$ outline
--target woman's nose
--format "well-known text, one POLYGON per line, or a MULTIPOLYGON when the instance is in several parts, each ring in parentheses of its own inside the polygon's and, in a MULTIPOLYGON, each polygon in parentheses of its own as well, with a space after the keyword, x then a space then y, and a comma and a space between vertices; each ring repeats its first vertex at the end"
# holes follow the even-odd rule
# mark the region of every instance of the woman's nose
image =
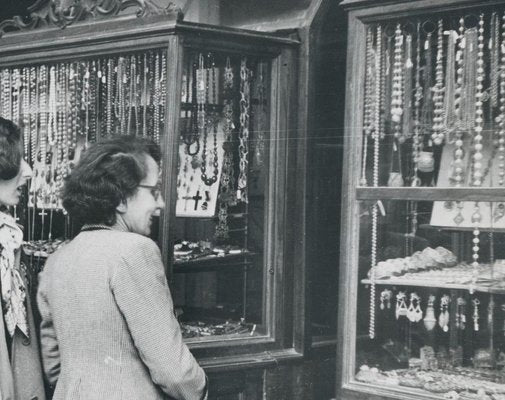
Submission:
POLYGON ((160 194, 157 199, 157 208, 162 209, 164 209, 165 205, 164 198, 163 200, 163 195, 160 194))

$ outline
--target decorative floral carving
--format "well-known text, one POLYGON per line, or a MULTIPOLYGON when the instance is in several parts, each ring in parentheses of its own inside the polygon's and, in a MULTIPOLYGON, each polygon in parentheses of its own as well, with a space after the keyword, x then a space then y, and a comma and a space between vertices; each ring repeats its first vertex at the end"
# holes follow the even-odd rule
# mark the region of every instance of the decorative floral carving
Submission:
POLYGON ((137 17, 145 17, 151 15, 174 15, 178 21, 183 17, 181 10, 172 2, 168 2, 165 0, 39 0, 28 8, 29 17, 25 18, 18 16, 0 22, 0 39, 4 33, 11 33, 16 31, 31 30, 47 26, 56 26, 62 29, 78 21, 106 18, 113 17, 130 8, 137 8, 135 13, 137 17))

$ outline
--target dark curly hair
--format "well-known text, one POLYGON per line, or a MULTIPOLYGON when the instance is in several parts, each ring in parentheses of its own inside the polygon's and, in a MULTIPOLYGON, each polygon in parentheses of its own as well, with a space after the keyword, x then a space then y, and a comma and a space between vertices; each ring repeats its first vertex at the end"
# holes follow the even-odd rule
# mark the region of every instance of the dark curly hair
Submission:
POLYGON ((0 117, 0 180, 10 180, 17 176, 21 167, 22 151, 21 143, 22 139, 20 128, 10 120, 0 117))
POLYGON ((159 146, 149 139, 131 136, 122 136, 93 144, 83 153, 80 160, 65 182, 62 195, 64 207, 71 217, 81 224, 105 224, 109 226, 115 224, 116 207, 135 193, 140 183, 147 175, 146 156, 150 155, 159 165, 161 157, 159 146))

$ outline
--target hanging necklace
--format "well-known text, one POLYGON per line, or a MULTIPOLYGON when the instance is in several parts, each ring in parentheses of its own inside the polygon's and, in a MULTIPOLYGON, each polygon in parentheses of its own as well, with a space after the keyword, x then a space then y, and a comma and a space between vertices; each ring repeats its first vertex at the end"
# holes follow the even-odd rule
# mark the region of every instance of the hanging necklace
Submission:
POLYGON ((403 123, 402 131, 405 138, 410 138, 412 135, 412 96, 413 92, 412 87, 412 69, 413 65, 412 60, 412 35, 406 35, 405 48, 404 82, 404 100, 403 123))
POLYGON ((413 187, 421 186, 421 181, 418 175, 418 165, 421 148, 422 145, 420 137, 420 107, 423 94, 422 93, 422 88, 420 83, 421 63, 421 48, 420 44, 421 40, 420 33, 420 23, 417 24, 416 47, 415 79, 414 100, 414 123, 413 146, 413 151, 412 156, 413 160, 413 175, 411 185, 413 187))
POLYGON ((34 166, 35 162, 36 155, 37 135, 37 109, 36 102, 38 98, 36 95, 37 75, 37 69, 34 67, 30 67, 29 76, 29 92, 30 112, 29 116, 30 122, 30 136, 31 154, 30 152, 31 165, 34 166))
POLYGON ((29 86, 29 67, 24 67, 22 71, 22 106, 23 124, 24 128, 23 131, 23 135, 24 157, 25 161, 29 161, 29 149, 31 133, 31 128, 29 116, 30 97, 29 86))
POLYGON ((365 73, 365 84, 364 107, 363 128, 362 175, 360 181, 360 186, 367 186, 366 170, 368 147, 368 139, 372 131, 372 111, 373 107, 372 88, 372 77, 373 41, 373 34, 371 26, 367 27, 366 50, 365 73))
POLYGON ((160 112, 159 108, 160 102, 160 98, 161 86, 160 88, 161 80, 161 76, 160 55, 157 51, 155 57, 154 80, 154 100, 153 104, 154 110, 153 116, 154 120, 154 125, 153 138, 156 143, 159 143, 160 127, 160 112))
POLYGON ((111 57, 107 61, 107 66, 106 91, 107 95, 106 99, 106 130, 105 135, 109 137, 112 133, 112 112, 113 98, 112 100, 113 94, 113 75, 114 61, 111 57))
POLYGON ((248 203, 247 181, 248 175, 248 152, 249 146, 248 142, 249 138, 249 114, 250 96, 249 75, 249 71, 247 67, 247 61, 246 57, 241 58, 240 71, 240 120, 239 143, 239 173, 237 189, 238 191, 237 198, 243 202, 248 203))
POLYGON ((12 118, 15 123, 19 125, 20 113, 20 103, 19 99, 20 89, 21 84, 20 81, 20 73, 19 69, 15 68, 12 75, 12 118))
MULTIPOLYGON (((478 40, 476 85, 475 112, 475 125, 474 129, 475 133, 473 140, 474 153, 473 156, 473 164, 472 185, 478 187, 482 186, 483 181, 482 170, 482 146, 481 142, 482 138, 482 126, 483 122, 482 117, 482 96, 484 72, 483 58, 484 42, 484 25, 483 14, 481 14, 479 19, 478 40)), ((475 202, 474 207, 474 211, 471 218, 473 226, 472 269, 473 267, 472 276, 471 293, 473 293, 478 275, 479 260, 480 226, 482 218, 479 202, 475 202)))
POLYGON ((396 151, 396 141, 403 142, 404 140, 401 130, 401 126, 403 111, 403 103, 402 99, 403 95, 403 37, 400 24, 397 24, 395 32, 394 62, 393 67, 391 102, 391 112, 393 124, 393 133, 395 140, 394 146, 396 151))
MULTIPOLYGON (((219 171, 217 144, 217 124, 218 122, 217 111, 215 115, 209 115, 204 132, 202 155, 201 172, 201 179, 206 185, 210 186, 216 182, 219 171), (214 141, 213 154, 213 175, 209 177, 206 175, 207 161, 207 137, 208 131, 207 127, 211 125, 213 128, 213 137, 214 141)), ((217 81, 215 64, 210 53, 208 57, 210 69, 207 69, 206 76, 206 104, 209 104, 209 95, 210 87, 209 82, 211 76, 212 78, 212 102, 214 107, 217 106, 216 79, 217 81)))
POLYGON ((2 77, 1 81, 2 87, 2 116, 7 119, 11 119, 11 109, 12 111, 11 102, 12 101, 11 94, 11 87, 10 83, 11 79, 11 75, 9 69, 2 69, 2 77))
POLYGON ((489 44, 490 58, 490 103, 491 109, 496 107, 498 104, 498 91, 499 69, 499 24, 498 16, 496 12, 493 12, 491 16, 491 23, 489 44))
POLYGON ((498 135, 498 154, 499 164, 498 169, 499 181, 499 185, 502 186, 505 184, 505 13, 502 18, 502 32, 501 51, 500 68, 501 72, 499 75, 499 108, 500 112, 496 120, 499 128, 498 135))
POLYGON ((443 124, 444 116, 444 92, 443 61, 443 29, 442 20, 439 18, 438 25, 437 50, 435 73, 435 85, 433 89, 433 126, 432 128, 433 132, 431 136, 434 145, 441 145, 444 140, 444 128, 443 124))

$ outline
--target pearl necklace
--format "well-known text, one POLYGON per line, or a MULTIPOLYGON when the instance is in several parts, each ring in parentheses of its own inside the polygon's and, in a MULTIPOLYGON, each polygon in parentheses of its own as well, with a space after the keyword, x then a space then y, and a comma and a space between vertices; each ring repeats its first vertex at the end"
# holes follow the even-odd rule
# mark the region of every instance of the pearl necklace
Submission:
POLYGON ((2 116, 7 119, 12 119, 11 112, 12 108, 11 103, 12 100, 11 95, 11 75, 9 69, 2 69, 2 77, 1 81, 2 87, 2 116))
POLYGON ((40 84, 39 101, 40 123, 40 137, 39 135, 40 148, 41 162, 43 166, 43 170, 45 170, 46 150, 47 128, 47 86, 47 67, 41 64, 39 72, 40 73, 39 80, 40 84))
POLYGON ((397 24, 395 32, 394 60, 393 71, 391 101, 391 112, 393 124, 394 138, 398 141, 402 141, 401 136, 401 125, 403 110, 402 106, 403 104, 402 98, 403 94, 403 73, 402 62, 403 56, 402 52, 403 42, 403 37, 400 24, 397 24))
POLYGON ((361 186, 367 186, 366 170, 368 147, 368 138, 372 132, 372 110, 373 106, 372 91, 372 70, 373 48, 373 36, 372 27, 367 27, 366 52, 365 77, 364 115, 363 124, 363 140, 362 175, 360 181, 361 186))
POLYGON ((39 67, 30 67, 30 114, 31 136, 31 165, 35 167, 36 156, 37 156, 36 152, 38 133, 38 109, 37 105, 38 95, 38 85, 37 76, 39 76, 39 67))
POLYGON ((107 88, 107 92, 106 115, 106 130, 105 135, 109 136, 112 135, 112 127, 113 123, 112 118, 113 93, 113 83, 114 61, 112 58, 109 58, 107 62, 107 76, 106 80, 107 88))
POLYGON ((437 51, 435 73, 435 85, 433 89, 434 94, 433 95, 434 112, 433 121, 433 132, 431 137, 435 145, 441 145, 444 140, 444 128, 443 124, 444 116, 444 100, 444 91, 443 60, 443 31, 442 20, 440 19, 438 23, 437 51))
POLYGON ((161 87, 161 76, 160 55, 158 51, 155 56, 154 85, 154 133, 153 131, 154 137, 154 141, 159 144, 160 136, 160 112, 159 105, 160 107, 161 87))

